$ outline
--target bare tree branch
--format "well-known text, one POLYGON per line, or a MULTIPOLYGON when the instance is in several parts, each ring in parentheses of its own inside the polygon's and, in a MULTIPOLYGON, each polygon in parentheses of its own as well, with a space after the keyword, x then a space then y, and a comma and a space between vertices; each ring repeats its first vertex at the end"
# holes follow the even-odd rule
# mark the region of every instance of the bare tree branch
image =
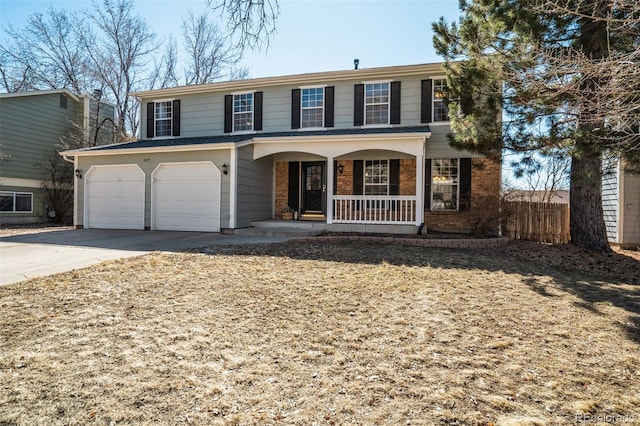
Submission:
POLYGON ((207 0, 207 4, 214 10, 219 12, 222 17, 228 22, 227 28, 229 36, 235 40, 234 46, 238 49, 239 55, 246 49, 258 49, 264 46, 269 47, 270 43, 276 32, 276 22, 280 12, 279 4, 278 0, 207 0))

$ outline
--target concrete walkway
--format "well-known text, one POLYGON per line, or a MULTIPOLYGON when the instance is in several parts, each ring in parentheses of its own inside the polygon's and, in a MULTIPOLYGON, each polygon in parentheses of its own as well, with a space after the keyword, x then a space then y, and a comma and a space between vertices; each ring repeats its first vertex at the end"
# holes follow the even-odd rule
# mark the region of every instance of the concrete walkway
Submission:
POLYGON ((217 245, 273 243, 285 241, 286 237, 225 235, 213 233, 157 231, 100 230, 92 229, 68 230, 0 237, 0 286, 31 278, 49 275, 89 266, 109 260, 131 257, 155 251, 179 251, 217 245))

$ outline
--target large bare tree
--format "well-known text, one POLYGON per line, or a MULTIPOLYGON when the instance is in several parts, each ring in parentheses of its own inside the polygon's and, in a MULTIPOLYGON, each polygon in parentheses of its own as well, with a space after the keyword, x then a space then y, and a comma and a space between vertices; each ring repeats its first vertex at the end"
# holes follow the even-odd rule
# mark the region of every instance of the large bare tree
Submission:
POLYGON ((132 0, 102 0, 102 5, 94 4, 94 10, 87 13, 88 21, 80 35, 84 43, 95 80, 104 83, 103 89, 115 103, 117 110, 117 128, 119 139, 124 140, 129 135, 136 135, 139 126, 138 101, 128 93, 141 88, 146 78, 146 65, 158 47, 156 37, 144 19, 134 13, 132 0))
POLYGON ((44 13, 38 12, 30 16, 24 28, 9 27, 6 31, 8 42, 0 47, 0 71, 3 89, 8 92, 24 91, 38 89, 53 89, 66 88, 76 94, 84 93, 91 81, 87 67, 85 47, 76 30, 81 26, 82 17, 67 11, 50 8, 44 13))

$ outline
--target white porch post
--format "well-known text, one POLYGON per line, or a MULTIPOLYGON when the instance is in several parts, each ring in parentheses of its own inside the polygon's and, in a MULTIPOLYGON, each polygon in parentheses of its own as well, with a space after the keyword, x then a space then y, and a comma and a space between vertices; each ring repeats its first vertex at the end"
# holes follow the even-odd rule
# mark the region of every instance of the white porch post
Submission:
POLYGON ((417 155, 416 158, 416 222, 417 227, 424 222, 424 184, 425 162, 424 155, 417 155))
POLYGON ((332 156, 327 156, 327 164, 326 187, 326 224, 333 224, 333 206, 334 178, 333 180, 334 172, 334 160, 332 156))

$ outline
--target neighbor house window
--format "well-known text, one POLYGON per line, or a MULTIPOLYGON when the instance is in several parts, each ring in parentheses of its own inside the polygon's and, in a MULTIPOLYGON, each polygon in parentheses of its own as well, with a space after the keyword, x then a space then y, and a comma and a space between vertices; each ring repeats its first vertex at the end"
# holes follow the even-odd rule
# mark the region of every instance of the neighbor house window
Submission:
POLYGON ((161 101, 155 103, 155 137, 161 137, 172 136, 172 118, 173 114, 172 101, 161 101))
POLYGON ((233 96, 233 132, 246 131, 253 131, 254 112, 253 103, 253 93, 245 93, 243 94, 237 94, 233 96))
POLYGON ((319 87, 317 88, 304 88, 301 92, 302 97, 301 102, 301 128, 309 128, 324 127, 324 88, 319 87))
POLYGON ((389 173, 388 160, 366 160, 364 167, 364 191, 365 195, 388 195, 389 173))
POLYGON ((433 79, 433 112, 434 116, 433 120, 436 122, 441 121, 449 121, 449 115, 448 100, 450 95, 448 87, 445 79, 433 79))
POLYGON ((390 98, 388 81, 383 83, 371 83, 365 84, 365 125, 389 124, 389 102, 390 98))
POLYGON ((7 192, 0 192, 0 212, 26 212, 31 213, 33 210, 33 193, 7 192))
POLYGON ((432 162, 431 190, 432 188, 431 210, 457 210, 459 197, 459 159, 434 159, 432 162))

